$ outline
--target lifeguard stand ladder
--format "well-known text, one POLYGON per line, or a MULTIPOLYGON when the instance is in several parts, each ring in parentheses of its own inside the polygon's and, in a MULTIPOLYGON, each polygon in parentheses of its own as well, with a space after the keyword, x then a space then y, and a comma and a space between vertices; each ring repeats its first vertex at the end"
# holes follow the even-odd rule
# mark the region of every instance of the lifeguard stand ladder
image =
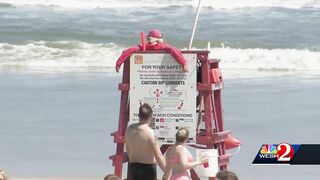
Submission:
MULTIPOLYGON (((197 82, 197 90, 199 91, 199 95, 197 98, 197 107, 201 107, 197 110, 199 120, 205 123, 205 129, 197 134, 195 147, 198 147, 206 149, 210 149, 214 148, 218 150, 219 157, 218 158, 218 162, 220 170, 226 170, 229 160, 229 156, 226 152, 225 141, 230 132, 224 130, 223 113, 221 99, 221 90, 223 87, 223 81, 219 67, 219 60, 212 59, 208 59, 209 51, 182 51, 183 54, 194 53, 192 54, 197 54, 197 59, 201 66, 200 70, 201 72, 201 82, 197 82), (202 104, 205 106, 201 109, 202 104), (202 103, 201 102, 203 98, 204 102, 202 103)), ((125 132, 128 125, 129 117, 129 107, 130 67, 129 59, 127 59, 124 64, 122 83, 118 84, 118 88, 121 92, 120 111, 119 113, 118 130, 111 134, 114 138, 114 143, 116 143, 116 154, 109 157, 112 161, 112 164, 115 168, 114 174, 122 178, 123 163, 128 161, 127 155, 124 151, 125 137, 125 132)), ((200 180, 195 171, 191 170, 192 180, 200 180)), ((168 145, 164 145, 160 148, 163 153, 168 149, 168 145)), ((167 53, 163 52, 141 51, 137 53, 167 53)), ((209 180, 216 180, 212 176, 209 180)))

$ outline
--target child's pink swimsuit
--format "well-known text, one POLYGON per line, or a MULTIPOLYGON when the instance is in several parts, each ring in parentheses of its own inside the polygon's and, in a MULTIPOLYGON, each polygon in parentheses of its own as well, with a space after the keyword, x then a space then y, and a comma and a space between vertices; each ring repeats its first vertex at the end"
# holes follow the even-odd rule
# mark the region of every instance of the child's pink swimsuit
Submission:
MULTIPOLYGON (((172 173, 171 178, 170 176, 170 180, 191 180, 190 175, 190 173, 188 169, 187 172, 183 173, 177 173, 179 174, 172 173)), ((170 162, 179 163, 180 161, 179 157, 175 156, 177 157, 175 157, 171 159, 170 158, 170 162)), ((193 160, 191 153, 186 149, 186 150, 188 154, 188 162, 192 162, 193 160)))

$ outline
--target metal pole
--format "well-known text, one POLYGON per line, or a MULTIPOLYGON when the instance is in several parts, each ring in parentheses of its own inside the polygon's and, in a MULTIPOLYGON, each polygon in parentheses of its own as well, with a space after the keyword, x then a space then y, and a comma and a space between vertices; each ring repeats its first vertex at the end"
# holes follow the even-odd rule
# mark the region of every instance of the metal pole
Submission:
POLYGON ((194 35, 196 28, 197 24, 200 11, 201 4, 201 0, 199 0, 198 5, 197 12, 194 23, 192 32, 188 48, 189 51, 192 47, 192 46, 194 35))

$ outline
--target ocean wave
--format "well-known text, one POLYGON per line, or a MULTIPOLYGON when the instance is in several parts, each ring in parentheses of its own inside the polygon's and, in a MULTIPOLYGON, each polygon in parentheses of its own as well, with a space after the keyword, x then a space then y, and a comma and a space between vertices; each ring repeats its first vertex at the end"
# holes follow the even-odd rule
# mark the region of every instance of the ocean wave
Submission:
MULTIPOLYGON (((276 7, 287 8, 291 9, 310 8, 320 8, 320 1, 316 0, 285 0, 287 1, 281 0, 204 0, 202 6, 205 7, 216 9, 230 9, 249 8, 270 7, 268 8, 276 7)), ((197 6, 196 5, 197 0, 193 1, 193 6, 197 6)))
POLYGON ((221 67, 229 69, 253 69, 260 70, 258 69, 267 70, 320 70, 320 52, 311 51, 309 50, 287 49, 263 49, 259 48, 243 49, 237 49, 226 47, 224 48, 215 48, 211 49, 211 58, 216 58, 221 59, 221 67))
POLYGON ((85 9, 102 8, 125 7, 129 8, 140 7, 159 7, 159 8, 171 6, 183 6, 187 5, 190 6, 194 3, 193 2, 192 0, 70 0, 66 1, 60 0, 31 0, 27 1, 15 0, 0 0, 0 2, 6 3, 18 6, 30 5, 32 6, 36 5, 37 6, 46 6, 53 7, 68 8, 85 9))
MULTIPOLYGON (((20 45, 4 43, 0 43, 0 68, 14 67, 35 68, 48 69, 53 68, 57 69, 61 68, 65 69, 72 68, 114 68, 116 60, 125 48, 125 47, 112 43, 104 43, 94 44, 77 41, 57 41, 53 42, 41 41, 31 41, 20 45)), ((311 51, 309 50, 287 49, 263 49, 259 48, 245 49, 239 49, 227 47, 221 47, 217 48, 212 48, 211 51, 210 58, 216 58, 221 59, 221 67, 225 69, 253 69, 258 70, 262 69, 267 70, 320 70, 320 52, 311 51)))
MULTIPOLYGON (((35 5, 55 7, 68 8, 84 9, 101 8, 124 7, 157 7, 161 8, 171 6, 197 6, 198 0, 70 0, 66 1, 62 0, 30 0, 26 1, 16 0, 0 0, 0 3, 5 3, 10 4, 14 6, 29 5, 35 5)), ((297 8, 320 8, 320 2, 317 0, 289 0, 285 1, 281 0, 202 0, 202 6, 204 7, 218 9, 233 9, 246 8, 269 7, 297 8)))
POLYGON ((23 45, 17 45, 4 43, 0 43, 0 67, 4 68, 9 67, 43 68, 93 68, 114 67, 115 60, 120 54, 122 48, 112 43, 101 44, 92 44, 83 42, 75 41, 58 41, 54 42, 38 41, 30 41, 23 45))
POLYGON ((1 3, 0 1, 0 9, 3 8, 14 8, 15 6, 9 3, 1 3))

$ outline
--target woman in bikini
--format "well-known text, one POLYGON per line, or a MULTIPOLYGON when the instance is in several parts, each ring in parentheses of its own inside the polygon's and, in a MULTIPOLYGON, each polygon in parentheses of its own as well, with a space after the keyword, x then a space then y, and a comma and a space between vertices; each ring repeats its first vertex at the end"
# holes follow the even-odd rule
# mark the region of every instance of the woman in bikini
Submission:
POLYGON ((177 131, 176 136, 176 142, 173 146, 169 148, 166 154, 166 166, 164 174, 162 179, 165 180, 191 180, 189 169, 193 168, 193 167, 201 165, 207 162, 208 160, 206 159, 201 161, 193 161, 191 153, 190 153, 186 147, 184 147, 185 142, 188 140, 189 133, 187 129, 186 128, 182 128, 177 131))

